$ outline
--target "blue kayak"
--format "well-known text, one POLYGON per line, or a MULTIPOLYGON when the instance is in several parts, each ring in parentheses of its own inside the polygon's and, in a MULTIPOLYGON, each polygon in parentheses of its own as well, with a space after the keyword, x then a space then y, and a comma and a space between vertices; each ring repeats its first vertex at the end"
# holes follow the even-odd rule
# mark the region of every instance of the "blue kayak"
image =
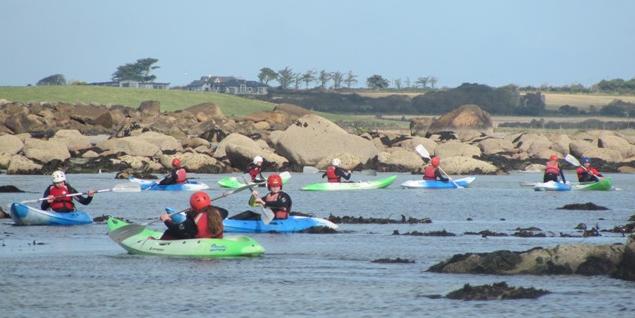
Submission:
POLYGON ((313 217, 297 216, 289 216, 288 219, 280 220, 274 219, 269 224, 265 224, 260 220, 238 220, 229 218, 224 220, 224 232, 250 233, 272 232, 279 233, 300 232, 315 227, 325 227, 333 229, 338 229, 337 225, 327 220, 313 217))
POLYGON ((536 183, 533 187, 535 191, 570 191, 572 188, 570 184, 568 183, 557 182, 551 181, 547 181, 549 182, 541 183, 536 183))
POLYGON ((435 189, 456 189, 457 185, 464 188, 469 186, 475 179, 476 177, 470 176, 472 177, 468 177, 457 179, 453 179, 454 183, 450 181, 447 182, 434 180, 410 180, 403 183, 401 185, 402 188, 412 188, 435 189))
POLYGON ((188 180, 184 183, 180 184, 160 185, 156 181, 152 180, 147 180, 130 177, 129 181, 137 183, 140 185, 141 191, 197 191, 209 189, 208 185, 204 183, 200 183, 194 180, 188 180))
POLYGON ((80 211, 62 213, 51 211, 45 211, 19 203, 12 203, 10 210, 10 215, 16 225, 80 225, 93 223, 92 218, 88 213, 80 211))

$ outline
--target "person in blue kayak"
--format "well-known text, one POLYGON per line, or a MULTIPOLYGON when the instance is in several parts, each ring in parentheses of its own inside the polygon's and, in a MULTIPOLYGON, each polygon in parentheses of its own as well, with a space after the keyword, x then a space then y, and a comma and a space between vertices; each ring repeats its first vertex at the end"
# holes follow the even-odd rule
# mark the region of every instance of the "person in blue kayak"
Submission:
POLYGON ((172 217, 167 213, 160 214, 160 220, 163 221, 167 228, 160 240, 194 239, 195 238, 223 238, 223 220, 227 215, 227 211, 216 207, 212 206, 212 201, 209 195, 205 192, 200 191, 193 194, 190 198, 190 208, 185 213, 186 217, 184 221, 179 223, 173 221, 172 217))
POLYGON ((95 192, 91 190, 87 192, 87 196, 67 196, 70 194, 78 193, 78 191, 66 182, 66 177, 64 172, 59 170, 52 173, 52 179, 53 183, 47 187, 42 197, 48 199, 43 201, 42 200, 41 209, 44 210, 50 209, 56 212, 71 212, 75 211, 75 206, 73 200, 74 199, 84 205, 90 204, 95 192))
POLYGON ((562 170, 559 166, 558 157, 556 154, 552 154, 549 159, 550 160, 546 163, 546 167, 543 179, 543 182, 553 181, 558 183, 558 176, 560 176, 562 180, 562 183, 566 183, 566 180, 562 170))
POLYGON ((246 170, 245 173, 249 174, 252 182, 259 183, 264 182, 265 180, 264 176, 262 174, 262 168, 264 160, 263 157, 259 156, 255 156, 253 160, 253 162, 248 165, 246 170))
POLYGON ((175 158, 171 161, 172 169, 169 174, 164 177, 158 184, 162 185, 181 184, 187 182, 187 174, 185 169, 181 165, 181 159, 175 158))
POLYGON ((292 202, 290 196, 286 193, 282 191, 282 178, 277 174, 272 174, 267 179, 267 187, 270 192, 260 199, 257 191, 253 191, 250 200, 250 205, 257 203, 263 205, 263 206, 272 210, 274 214, 274 219, 287 219, 291 210, 292 202))
POLYGON ((597 168, 591 166, 590 158, 582 156, 581 161, 582 166, 578 167, 576 170, 579 182, 596 182, 600 181, 598 177, 603 177, 597 168))
POLYGON ((327 181, 330 183, 338 183, 342 182, 342 178, 348 181, 351 177, 351 171, 344 169, 340 167, 342 161, 338 158, 333 158, 331 165, 328 166, 325 172, 322 176, 322 178, 327 177, 327 181))
POLYGON ((440 162, 440 157, 436 156, 435 156, 431 158, 430 163, 424 169, 423 179, 426 180, 435 180, 439 181, 448 182, 449 180, 448 178, 443 175, 439 168, 440 162))

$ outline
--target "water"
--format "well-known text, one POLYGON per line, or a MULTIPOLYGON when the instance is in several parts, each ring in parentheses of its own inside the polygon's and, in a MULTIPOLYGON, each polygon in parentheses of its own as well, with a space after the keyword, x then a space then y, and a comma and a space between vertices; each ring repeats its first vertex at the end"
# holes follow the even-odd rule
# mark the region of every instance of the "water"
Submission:
MULTIPOLYGON (((486 252, 503 249, 516 250, 580 243, 597 244, 624 243, 623 236, 607 233, 593 238, 531 238, 463 236, 466 231, 491 230, 512 233, 516 227, 536 226, 557 236, 559 232, 575 233, 574 227, 580 223, 608 228, 625 223, 634 212, 635 179, 629 175, 610 175, 623 191, 551 193, 539 192, 518 186, 520 182, 538 180, 541 175, 520 173, 504 176, 479 176, 471 188, 451 191, 401 190, 397 184, 415 177, 402 173, 390 188, 382 190, 323 193, 298 191, 302 185, 319 180, 319 176, 295 174, 285 189, 292 196, 294 209, 320 215, 359 215, 367 217, 430 217, 434 223, 413 225, 341 225, 341 234, 327 235, 297 234, 288 235, 258 234, 252 235, 268 250, 264 257, 218 260, 201 260, 129 255, 108 238, 104 224, 70 227, 14 227, 9 219, 0 221, 0 259, 2 278, 0 282, 2 317, 78 317, 145 316, 238 317, 317 316, 341 317, 460 316, 495 317, 534 316, 583 317, 595 315, 610 316, 629 316, 635 309, 632 299, 635 283, 603 277, 517 275, 513 276, 440 274, 425 272, 428 267, 457 253, 486 252), (443 299, 429 299, 426 295, 445 294, 466 284, 488 284, 506 280, 509 285, 547 289, 553 293, 535 300, 480 301, 467 302, 443 299), (608 207, 611 211, 566 211, 554 209, 565 204, 591 202, 608 207), (459 234, 455 237, 427 237, 393 236, 392 232, 443 230, 459 234), (416 264, 374 264, 371 260, 384 257, 414 259, 416 264)), ((166 192, 97 194, 88 210, 95 216, 103 214, 123 216, 138 222, 154 220, 165 207, 186 208, 190 193, 166 192)), ((0 184, 13 184, 24 190, 39 192, 30 194, 0 194, 0 204, 39 197, 50 180, 45 176, 1 176, 0 184)), ((95 175, 69 175, 69 182, 79 190, 108 188, 120 182, 110 174, 95 175)), ((247 209, 248 192, 221 199, 217 204, 235 212, 247 209)), ((222 193, 215 184, 223 175, 194 175, 214 187, 213 196, 222 193)))

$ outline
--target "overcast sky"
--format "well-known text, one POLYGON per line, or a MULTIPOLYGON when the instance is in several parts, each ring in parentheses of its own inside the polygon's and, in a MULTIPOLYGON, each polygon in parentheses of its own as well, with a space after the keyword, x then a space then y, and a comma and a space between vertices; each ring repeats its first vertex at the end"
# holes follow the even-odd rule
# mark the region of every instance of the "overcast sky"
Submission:
POLYGON ((635 77, 635 1, 566 1, 558 0, 506 1, 348 1, 342 0, 290 1, 144 1, 70 1, 0 0, 0 85, 25 85, 55 73, 65 74, 67 80, 108 81, 117 66, 145 57, 157 57, 161 68, 155 71, 159 81, 181 86, 206 74, 238 76, 247 79, 256 79, 259 69, 265 65, 279 71, 287 65, 297 72, 309 69, 346 72, 352 70, 363 84, 369 75, 379 74, 390 80, 409 77, 413 82, 420 76, 433 75, 439 79, 438 85, 454 87, 464 82, 476 82, 496 86, 512 83, 517 85, 568 84, 576 82, 588 85, 603 79, 635 77))

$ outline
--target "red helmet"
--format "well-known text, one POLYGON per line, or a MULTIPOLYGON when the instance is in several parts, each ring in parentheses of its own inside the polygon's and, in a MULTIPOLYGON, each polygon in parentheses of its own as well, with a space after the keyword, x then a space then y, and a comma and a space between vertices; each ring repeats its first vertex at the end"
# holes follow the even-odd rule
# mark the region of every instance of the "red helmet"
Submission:
POLYGON ((558 160, 558 156, 556 154, 552 154, 549 159, 551 161, 556 161, 558 160))
POLYGON ((440 162, 440 157, 438 157, 436 156, 432 158, 431 161, 432 166, 437 167, 439 166, 440 162))
POLYGON ((206 192, 201 191, 194 193, 190 198, 190 205, 193 211, 198 211, 205 207, 210 206, 212 201, 210 197, 206 192))
POLYGON ((176 168, 179 168, 181 165, 181 160, 177 158, 174 158, 171 163, 172 166, 176 168))
POLYGON ((267 179, 267 186, 269 190, 272 186, 279 186, 282 190, 282 181, 281 177, 277 174, 271 174, 267 179))

